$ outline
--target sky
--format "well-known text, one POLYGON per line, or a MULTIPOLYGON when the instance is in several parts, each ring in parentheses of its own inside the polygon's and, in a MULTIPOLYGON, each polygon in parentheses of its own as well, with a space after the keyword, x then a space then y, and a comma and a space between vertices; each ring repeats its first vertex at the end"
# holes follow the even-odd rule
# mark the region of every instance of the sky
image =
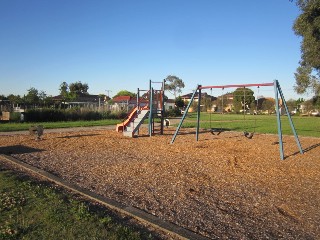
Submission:
MULTIPOLYGON (((300 38, 294 34, 292 28, 294 21, 299 14, 298 6, 288 0, 248 0, 244 1, 234 0, 225 1, 203 0, 59 0, 0 0, 0 95, 18 94, 22 96, 32 87, 54 96, 59 94, 59 87, 62 82, 73 83, 78 81, 89 84, 89 94, 108 94, 112 96, 121 90, 136 92, 138 88, 147 90, 150 79, 158 83, 169 75, 176 75, 184 81, 186 87, 182 90, 183 94, 191 92, 198 85, 216 85, 272 82, 278 78, 286 99, 301 97, 294 93, 293 87, 295 83, 294 74, 300 59, 300 38)), ((259 90, 261 95, 273 95, 273 89, 259 90)))

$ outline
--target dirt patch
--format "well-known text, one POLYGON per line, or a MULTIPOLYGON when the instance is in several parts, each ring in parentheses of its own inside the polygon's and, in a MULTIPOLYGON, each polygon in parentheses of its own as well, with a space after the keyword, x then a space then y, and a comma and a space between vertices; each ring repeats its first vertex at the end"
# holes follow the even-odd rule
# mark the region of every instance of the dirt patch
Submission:
POLYGON ((159 217, 211 238, 255 239, 259 238, 284 239, 318 239, 320 235, 320 138, 299 138, 306 154, 300 155, 293 137, 284 136, 286 160, 280 161, 278 140, 276 135, 256 135, 250 140, 239 133, 225 132, 218 135, 207 133, 200 134, 200 142, 195 142, 195 135, 187 133, 178 136, 174 144, 169 144, 174 130, 168 129, 163 136, 127 138, 112 130, 56 133, 47 133, 40 142, 27 135, 0 136, 0 153, 9 154, 23 161, 57 175, 92 191, 125 204, 135 206, 159 217), (28 149, 28 151, 23 151, 19 148, 28 149))

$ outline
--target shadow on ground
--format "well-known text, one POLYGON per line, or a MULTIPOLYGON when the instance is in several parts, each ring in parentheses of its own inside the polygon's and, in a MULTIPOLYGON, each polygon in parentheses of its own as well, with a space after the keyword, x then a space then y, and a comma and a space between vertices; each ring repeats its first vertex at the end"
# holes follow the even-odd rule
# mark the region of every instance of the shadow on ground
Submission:
POLYGON ((0 147, 0 154, 10 155, 11 154, 17 154, 30 153, 37 152, 41 152, 44 150, 29 147, 21 145, 14 145, 12 146, 8 146, 0 147))
POLYGON ((92 136, 103 135, 101 134, 84 134, 82 135, 79 134, 75 135, 67 136, 59 137, 56 138, 60 138, 68 138, 66 139, 73 138, 88 137, 92 136))

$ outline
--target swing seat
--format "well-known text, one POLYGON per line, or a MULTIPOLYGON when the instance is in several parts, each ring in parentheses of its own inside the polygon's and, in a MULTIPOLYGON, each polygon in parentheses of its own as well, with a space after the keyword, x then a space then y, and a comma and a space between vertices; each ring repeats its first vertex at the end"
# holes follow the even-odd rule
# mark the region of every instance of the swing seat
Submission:
POLYGON ((211 128, 210 133, 211 131, 211 134, 215 135, 216 132, 217 134, 218 135, 223 132, 228 131, 230 131, 230 129, 226 128, 211 128))
POLYGON ((215 135, 216 132, 218 136, 222 131, 223 133, 223 129, 215 128, 211 128, 210 133, 211 131, 211 134, 215 135))
POLYGON ((244 131, 244 136, 249 139, 253 139, 252 138, 254 134, 255 133, 251 132, 244 131))

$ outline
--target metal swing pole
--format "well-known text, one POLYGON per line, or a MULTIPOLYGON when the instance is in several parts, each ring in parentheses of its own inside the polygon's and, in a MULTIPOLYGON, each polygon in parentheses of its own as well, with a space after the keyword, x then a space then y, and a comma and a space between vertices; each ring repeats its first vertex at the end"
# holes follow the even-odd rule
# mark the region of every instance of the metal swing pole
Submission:
POLYGON ((199 84, 196 89, 197 90, 194 90, 193 94, 185 110, 185 111, 175 132, 170 143, 173 144, 177 136, 180 129, 187 114, 191 105, 194 100, 194 98, 197 92, 198 92, 199 84))
POLYGON ((280 114, 279 102, 278 95, 278 87, 277 80, 274 80, 274 84, 275 100, 276 110, 277 122, 278 128, 279 146, 280 156, 281 160, 284 160, 283 141, 282 140, 282 130, 280 114))
POLYGON ((211 94, 210 97, 211 101, 210 99, 211 104, 210 115, 210 130, 212 130, 212 122, 211 124, 212 120, 212 87, 210 93, 211 94))
MULTIPOLYGON (((221 110, 221 114, 224 114, 224 88, 222 88, 222 103, 221 110)), ((211 87, 211 89, 212 89, 212 88, 211 87)), ((227 100, 228 100, 228 99, 227 98, 227 100)))
POLYGON ((282 102, 285 108, 287 116, 288 116, 289 122, 293 133, 298 147, 301 154, 303 154, 303 152, 298 136, 292 120, 292 118, 289 112, 285 99, 283 94, 279 83, 278 80, 274 80, 276 81, 277 88, 279 92, 280 96, 282 100, 282 102))
POLYGON ((149 122, 148 127, 149 135, 151 138, 152 134, 152 130, 153 114, 153 92, 152 83, 150 79, 149 84, 149 92, 150 90, 149 95, 149 122))
POLYGON ((165 97, 165 81, 166 83, 165 78, 162 83, 161 99, 161 133, 159 134, 163 135, 164 131, 164 127, 165 111, 165 99, 164 101, 165 97))
POLYGON ((200 84, 198 88, 199 90, 198 93, 198 98, 197 113, 197 120, 196 135, 196 141, 200 140, 199 139, 199 134, 200 120, 200 116, 201 100, 201 88, 199 88, 200 87, 202 86, 200 84))
POLYGON ((247 88, 243 87, 244 91, 244 98, 243 102, 244 100, 243 105, 243 113, 244 115, 243 116, 245 121, 246 104, 245 106, 246 102, 246 89, 247 88))

